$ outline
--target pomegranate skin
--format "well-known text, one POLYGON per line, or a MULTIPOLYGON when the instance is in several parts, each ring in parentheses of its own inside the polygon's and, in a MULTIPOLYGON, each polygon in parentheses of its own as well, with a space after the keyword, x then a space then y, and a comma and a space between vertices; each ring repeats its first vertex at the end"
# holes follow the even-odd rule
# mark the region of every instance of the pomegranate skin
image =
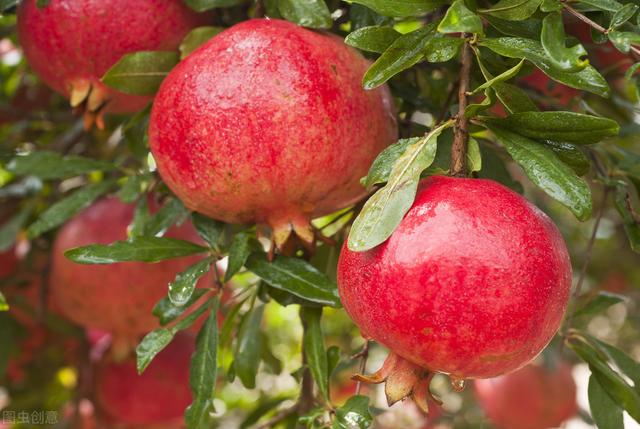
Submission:
MULTIPOLYGON (((67 249, 93 244, 109 244, 115 241, 127 239, 127 228, 133 217, 134 206, 125 204, 114 198, 106 198, 94 204, 70 221, 60 231, 53 245, 50 284, 52 298, 64 316, 83 327, 107 331, 119 340, 134 339, 158 326, 158 321, 152 314, 153 306, 167 294, 167 285, 181 272, 201 258, 197 256, 166 260, 155 264, 129 262, 106 265, 80 265, 69 260, 63 255, 67 249)), ((165 236, 202 243, 192 226, 186 222, 180 228, 171 228, 165 236)), ((208 274, 199 280, 200 286, 212 279, 208 274)))
POLYGON ((576 385, 571 373, 571 367, 564 363, 552 370, 534 365, 529 365, 513 373, 492 379, 474 381, 475 391, 479 403, 490 420, 500 429, 547 429, 559 427, 563 422, 576 415, 578 410, 576 399, 576 385))
POLYGON ((531 361, 547 344, 558 329, 567 304, 571 282, 571 265, 565 244, 558 230, 547 216, 519 195, 494 181, 435 176, 421 182, 415 202, 391 237, 386 242, 367 252, 352 252, 344 245, 338 264, 338 288, 344 307, 365 336, 378 341, 403 358, 431 371, 446 373, 457 379, 494 377, 517 369, 531 361))
POLYGON ((194 12, 179 0, 136 0, 136 7, 131 7, 131 2, 126 0, 52 0, 46 7, 38 8, 35 0, 23 0, 18 8, 18 35, 27 60, 32 68, 51 88, 69 98, 72 87, 80 87, 84 84, 92 84, 95 90, 105 93, 102 98, 109 100, 106 111, 114 113, 128 113, 140 110, 150 101, 150 97, 132 96, 108 88, 99 81, 105 72, 125 54, 141 51, 176 50, 183 38, 192 28, 206 23, 204 16, 194 12))
POLYGON ((387 87, 365 92, 361 86, 362 77, 370 63, 336 36, 311 31, 285 21, 256 19, 241 23, 216 36, 189 56, 172 71, 163 83, 154 103, 149 130, 150 145, 162 178, 190 209, 229 223, 266 223, 277 230, 286 225, 306 225, 311 217, 330 213, 357 201, 366 194, 359 182, 378 153, 397 139, 397 127, 392 100, 387 87))
POLYGON ((192 399, 189 387, 189 372, 191 356, 195 349, 195 341, 191 335, 182 333, 176 336, 170 345, 158 354, 141 376, 137 374, 135 359, 131 359, 121 363, 105 362, 98 366, 96 373, 95 390, 96 400, 100 408, 113 422, 126 424, 134 426, 175 423, 169 427, 182 427, 180 421, 186 408, 190 404, 192 399))

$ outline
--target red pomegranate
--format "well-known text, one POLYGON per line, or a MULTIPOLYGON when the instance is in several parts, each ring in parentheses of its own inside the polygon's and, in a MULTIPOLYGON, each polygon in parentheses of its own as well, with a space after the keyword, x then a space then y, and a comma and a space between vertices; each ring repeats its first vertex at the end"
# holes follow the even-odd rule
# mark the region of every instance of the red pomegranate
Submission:
POLYGON ((229 223, 263 223, 273 227, 276 244, 283 244, 293 231, 306 242, 314 241, 308 220, 313 217, 333 212, 354 203, 366 194, 359 182, 378 153, 397 138, 397 129, 390 94, 387 87, 365 92, 360 82, 370 63, 336 36, 308 30, 286 21, 259 19, 244 22, 218 35, 193 53, 176 67, 164 81, 154 103, 149 131, 151 148, 162 178, 190 209, 229 223))
POLYGON ((578 90, 566 86, 551 79, 538 69, 537 68, 534 72, 522 78, 521 81, 544 96, 557 104, 564 106, 571 104, 577 100, 580 93, 578 90))
POLYGON ((104 362, 97 367, 95 383, 95 394, 98 407, 115 423, 123 423, 139 429, 141 425, 171 424, 172 428, 180 427, 179 423, 187 406, 191 403, 191 393, 189 387, 189 376, 190 360, 195 348, 194 338, 188 334, 178 334, 168 347, 158 354, 142 375, 137 375, 136 364, 133 358, 122 363, 104 362))
POLYGON ((27 59, 34 71, 52 88, 70 98, 74 107, 85 101, 88 112, 104 111, 118 113, 134 112, 144 107, 149 101, 148 97, 130 96, 108 88, 101 83, 99 78, 124 55, 138 51, 175 50, 185 35, 193 28, 206 22, 201 15, 195 13, 180 0, 137 0, 134 8, 129 0, 51 0, 47 6, 39 8, 34 0, 23 0, 18 9, 18 29, 19 37, 27 59))
POLYGON ((435 176, 421 182, 415 202, 391 237, 384 243, 369 251, 357 253, 343 247, 338 266, 338 287, 345 309, 366 337, 376 340, 389 348, 392 353, 380 372, 366 381, 381 382, 388 377, 387 392, 391 403, 411 393, 414 384, 438 372, 449 374, 458 387, 464 379, 494 377, 520 368, 540 353, 558 329, 567 304, 571 282, 571 265, 563 238, 550 219, 521 196, 494 181, 435 176))
POLYGON ((489 419, 500 429, 548 429, 558 427, 565 421, 576 415, 578 410, 576 400, 576 385, 572 376, 570 366, 563 363, 552 369, 534 365, 529 365, 511 374, 491 379, 475 381, 475 390, 478 401, 489 419))
MULTIPOLYGON (((105 244, 127 239, 127 228, 132 220, 134 207, 123 203, 114 198, 107 198, 96 203, 67 223, 60 231, 53 245, 50 284, 52 297, 62 313, 71 320, 85 327, 111 332, 115 342, 134 343, 139 335, 146 333, 157 326, 157 320, 152 314, 152 307, 167 294, 167 284, 174 280, 176 275, 198 260, 198 256, 167 260, 156 264, 134 263, 120 263, 108 265, 79 265, 65 258, 64 252, 71 248, 92 244, 105 244)), ((166 236, 193 241, 200 243, 199 237, 190 224, 186 223, 180 227, 170 229, 166 236)), ((201 286, 212 279, 206 275, 199 281, 201 286)))

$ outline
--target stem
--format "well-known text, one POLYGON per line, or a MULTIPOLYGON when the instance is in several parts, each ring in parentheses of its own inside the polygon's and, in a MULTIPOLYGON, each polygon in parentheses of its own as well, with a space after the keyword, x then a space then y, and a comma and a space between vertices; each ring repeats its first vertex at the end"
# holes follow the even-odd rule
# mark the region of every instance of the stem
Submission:
POLYGON ((442 123, 446 118, 449 111, 449 108, 452 102, 458 88, 458 82, 456 82, 451 88, 448 94, 446 101, 436 122, 436 124, 442 123))
POLYGON ((577 299, 580 295, 588 267, 592 258, 593 247, 594 247, 598 230, 603 216, 607 198, 611 189, 607 186, 604 191, 602 200, 596 219, 591 236, 587 245, 585 253, 585 258, 580 273, 576 287, 571 297, 570 309, 568 312, 569 315, 565 323, 564 335, 565 337, 567 333, 571 328, 576 311, 577 299))
MULTIPOLYGON (((359 374, 366 374, 366 366, 369 354, 369 344, 371 343, 367 339, 363 347, 362 351, 358 353, 355 357, 360 357, 361 361, 359 367, 359 374)), ((354 394, 359 395, 361 391, 362 381, 358 380, 356 386, 356 390, 354 394)))
POLYGON ((467 41, 462 45, 460 80, 458 91, 458 98, 459 104, 454 133, 454 139, 451 151, 451 167, 450 165, 451 176, 458 177, 465 177, 467 168, 466 163, 466 157, 468 138, 468 128, 469 122, 465 115, 465 110, 468 104, 467 95, 469 88, 470 75, 472 60, 471 50, 467 41))
MULTIPOLYGON (((303 373, 301 384, 301 388, 299 400, 296 408, 299 415, 305 414, 313 408, 315 400, 314 393, 314 382, 310 370, 307 366, 303 373)), ((307 361, 303 340, 302 351, 302 365, 306 367, 307 361)), ((307 329, 306 323, 303 323, 303 338, 305 337, 307 329)))

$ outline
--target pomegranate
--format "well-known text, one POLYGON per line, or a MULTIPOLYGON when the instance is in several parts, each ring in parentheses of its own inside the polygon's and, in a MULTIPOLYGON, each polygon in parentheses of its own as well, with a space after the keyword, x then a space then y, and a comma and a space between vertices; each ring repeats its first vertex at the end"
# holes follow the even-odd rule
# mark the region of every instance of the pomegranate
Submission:
MULTIPOLYGON (((391 403, 411 394, 423 396, 433 372, 450 374, 455 387, 462 388, 464 379, 494 377, 517 369, 531 361, 545 347, 559 327, 568 300, 571 281, 571 267, 567 249, 560 233, 548 217, 518 194, 493 181, 435 176, 421 182, 414 204, 393 234, 386 242, 367 252, 353 252, 344 246, 338 263, 338 288, 345 309, 361 330, 363 335, 387 346, 392 351, 382 369, 371 377, 358 377, 367 381, 381 382, 388 378, 387 395, 391 403)), ((424 397, 413 398, 424 404, 424 397)))
POLYGON ((137 0, 134 8, 128 0, 51 0, 47 6, 39 8, 36 0, 23 0, 18 7, 18 33, 26 58, 33 69, 50 87, 70 98, 73 107, 85 103, 88 121, 96 120, 100 127, 103 112, 126 113, 139 111, 150 101, 149 97, 127 95, 109 88, 101 83, 99 78, 124 55, 138 51, 175 50, 188 32, 193 28, 206 22, 206 16, 195 13, 180 0, 137 0))
MULTIPOLYGON (((133 205, 127 205, 114 198, 107 198, 96 203, 67 223, 60 231, 53 245, 50 284, 52 297, 62 313, 69 319, 85 327, 111 332, 116 343, 134 344, 137 337, 157 327, 157 320, 152 314, 152 309, 157 302, 166 295, 168 283, 174 280, 176 275, 198 260, 198 256, 167 260, 156 264, 134 263, 120 263, 108 265, 85 265, 77 264, 65 258, 64 252, 71 248, 97 243, 106 244, 127 238, 127 227, 131 223, 134 209, 133 205)), ((190 224, 185 223, 180 228, 171 228, 165 236, 200 242, 198 235, 190 224)), ((201 286, 212 279, 205 275, 200 281, 201 286)))
POLYGON ((547 98, 554 101, 558 104, 564 106, 570 105, 578 98, 580 91, 566 86, 551 79, 538 69, 521 79, 525 84, 540 93, 547 98))
POLYGON ((576 400, 576 385, 572 376, 570 366, 563 363, 553 369, 549 369, 535 365, 529 365, 513 373, 492 379, 475 381, 475 390, 478 401, 489 419, 500 429, 546 429, 558 427, 565 421, 574 416, 578 410, 576 400))
POLYGON ((191 402, 191 393, 189 387, 189 376, 190 360, 195 348, 195 340, 191 335, 182 333, 177 335, 171 344, 158 354, 142 375, 137 375, 136 364, 133 358, 121 363, 106 361, 98 365, 95 382, 95 394, 97 405, 114 423, 123 423, 138 428, 142 425, 168 424, 173 423, 170 427, 180 427, 179 423, 186 408, 191 402))
POLYGON ((368 92, 362 89, 361 80, 370 63, 336 36, 308 30, 291 23, 279 20, 254 19, 238 24, 216 36, 198 49, 177 66, 164 81, 154 103, 149 131, 151 149, 163 179, 190 209, 229 223, 267 223, 274 231, 273 238, 279 247, 295 234, 306 243, 313 243, 313 233, 309 223, 310 218, 330 213, 354 203, 366 194, 359 182, 378 153, 397 138, 397 126, 389 90, 385 87, 368 92))

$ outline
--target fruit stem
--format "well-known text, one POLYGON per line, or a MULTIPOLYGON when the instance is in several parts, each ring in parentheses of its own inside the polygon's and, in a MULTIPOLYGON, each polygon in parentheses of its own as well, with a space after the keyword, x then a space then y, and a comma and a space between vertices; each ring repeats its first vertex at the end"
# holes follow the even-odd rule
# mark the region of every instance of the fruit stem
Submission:
MULTIPOLYGON (((366 374, 366 366, 369 354, 369 350, 370 340, 364 340, 366 341, 364 345, 362 350, 356 355, 353 357, 356 358, 358 357, 362 359, 359 366, 359 374, 366 374)), ((360 395, 362 384, 362 380, 357 380, 355 395, 360 395)))
MULTIPOLYGON (((451 151, 451 156, 450 175, 456 177, 466 177, 467 172, 466 157, 468 139, 469 135, 468 131, 469 121, 465 115, 465 111, 468 103, 467 94, 469 90, 470 73, 472 62, 472 56, 468 39, 463 45, 461 49, 461 61, 460 82, 458 88, 458 110, 454 132, 454 139, 451 151)), ((468 38, 469 35, 463 33, 462 37, 468 38)))

